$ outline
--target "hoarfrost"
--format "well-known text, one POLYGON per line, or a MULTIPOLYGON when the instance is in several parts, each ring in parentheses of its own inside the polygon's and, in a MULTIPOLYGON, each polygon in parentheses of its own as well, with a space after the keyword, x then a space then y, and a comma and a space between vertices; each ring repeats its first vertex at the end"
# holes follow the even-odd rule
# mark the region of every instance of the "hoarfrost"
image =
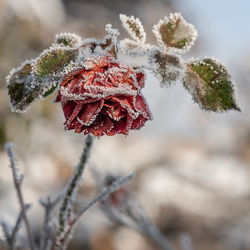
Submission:
POLYGON ((55 44, 57 44, 68 47, 72 48, 76 48, 80 46, 82 38, 78 35, 74 33, 60 33, 62 34, 57 34, 55 38, 55 44))
POLYGON ((167 17, 166 17, 158 22, 153 28, 153 32, 156 36, 158 45, 164 49, 165 51, 169 50, 175 53, 183 53, 188 51, 193 45, 198 36, 198 34, 195 28, 192 24, 187 23, 180 13, 173 13, 175 14, 170 14, 169 18, 167 17))
POLYGON ((133 39, 139 43, 145 43, 146 39, 146 34, 142 25, 139 19, 138 18, 134 18, 134 16, 129 17, 123 14, 120 14, 120 19, 124 28, 133 39))
POLYGON ((147 66, 154 74, 159 81, 160 81, 161 87, 168 87, 174 84, 180 80, 181 79, 182 79, 185 73, 185 69, 184 64, 181 58, 175 55, 167 54, 163 53, 156 48, 155 48, 150 51, 148 58, 148 66, 147 66))

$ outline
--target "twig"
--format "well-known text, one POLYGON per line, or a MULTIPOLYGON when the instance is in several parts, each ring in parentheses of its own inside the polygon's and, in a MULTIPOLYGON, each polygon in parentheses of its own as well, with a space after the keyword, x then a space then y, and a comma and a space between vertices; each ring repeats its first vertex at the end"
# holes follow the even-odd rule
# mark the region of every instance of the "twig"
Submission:
POLYGON ((10 247, 14 244, 12 243, 13 241, 10 234, 7 224, 5 222, 1 222, 1 224, 3 231, 5 239, 9 249, 11 250, 14 248, 10 247))
POLYGON ((100 193, 94 198, 88 202, 87 203, 80 211, 72 221, 70 224, 70 225, 64 235, 64 241, 62 245, 62 249, 66 249, 66 248, 71 237, 74 229, 79 222, 82 215, 95 204, 99 201, 105 200, 111 193, 118 189, 127 182, 135 176, 134 174, 131 174, 125 177, 117 178, 110 186, 106 187, 104 187, 100 193))
POLYGON ((24 176, 22 175, 19 176, 18 173, 18 168, 17 170, 16 165, 15 154, 13 148, 13 144, 11 143, 7 143, 5 146, 10 162, 10 166, 12 170, 13 179, 15 188, 17 193, 17 197, 20 204, 22 216, 24 221, 28 238, 30 247, 31 250, 34 250, 35 248, 32 235, 31 233, 30 226, 26 212, 26 206, 24 202, 23 196, 21 188, 22 181, 24 176))
POLYGON ((80 158, 80 160, 78 164, 75 168, 74 173, 68 183, 66 187, 65 193, 59 210, 59 216, 58 220, 59 228, 57 232, 57 243, 60 245, 61 240, 67 229, 68 225, 68 221, 71 210, 71 206, 69 205, 73 204, 74 197, 80 185, 80 180, 81 182, 83 172, 85 168, 93 142, 93 137, 89 135, 88 135, 86 139, 84 144, 84 148, 80 158))
MULTIPOLYGON (((170 244, 162 234, 155 226, 146 215, 142 208, 139 206, 135 199, 132 199, 132 202, 128 203, 123 203, 119 205, 116 207, 112 206, 109 202, 104 203, 104 205, 103 210, 108 217, 113 221, 119 225, 128 227, 134 230, 136 230, 145 235, 149 237, 164 250, 173 250, 173 248, 170 244), (126 220, 121 216, 126 216, 127 220, 126 220)), ((130 193, 130 198, 132 198, 132 196, 130 193)))
POLYGON ((39 202, 40 203, 42 207, 43 206, 45 210, 44 221, 40 236, 40 240, 39 249, 42 250, 47 250, 51 249, 53 240, 54 237, 52 236, 51 227, 50 222, 51 224, 51 215, 53 211, 53 210, 58 203, 62 197, 62 194, 60 194, 53 200, 49 197, 48 196, 46 200, 40 199, 39 202))

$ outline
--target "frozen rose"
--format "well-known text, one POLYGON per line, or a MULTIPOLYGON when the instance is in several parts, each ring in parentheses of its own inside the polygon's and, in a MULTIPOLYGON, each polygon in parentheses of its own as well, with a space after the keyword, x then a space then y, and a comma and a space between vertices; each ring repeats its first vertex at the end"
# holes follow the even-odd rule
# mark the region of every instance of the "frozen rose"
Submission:
POLYGON ((74 129, 76 133, 82 133, 87 134, 91 133, 95 136, 122 134, 128 134, 129 130, 141 128, 147 120, 151 119, 151 115, 145 100, 143 96, 140 92, 144 85, 145 76, 143 71, 125 64, 121 63, 108 54, 104 56, 99 56, 91 57, 85 60, 82 67, 72 71, 65 76, 61 82, 59 91, 55 101, 61 102, 64 114, 66 120, 64 124, 66 129, 70 130, 74 129))

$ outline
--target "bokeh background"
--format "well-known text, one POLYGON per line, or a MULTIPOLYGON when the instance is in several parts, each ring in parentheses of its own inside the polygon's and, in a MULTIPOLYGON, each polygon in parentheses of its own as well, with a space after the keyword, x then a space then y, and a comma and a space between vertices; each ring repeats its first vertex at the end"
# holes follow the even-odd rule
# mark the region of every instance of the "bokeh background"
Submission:
MULTIPOLYGON (((30 215, 33 231, 38 232, 42 217, 42 211, 37 201, 41 197, 57 193, 64 185, 69 177, 82 149, 83 136, 64 131, 63 126, 64 117, 59 104, 52 104, 53 96, 44 101, 34 104, 27 114, 15 114, 10 111, 6 90, 5 77, 12 68, 17 66, 26 59, 36 57, 54 41, 54 34, 61 32, 75 32, 84 37, 102 38, 105 34, 104 25, 110 23, 121 31, 121 38, 127 36, 120 24, 118 15, 122 13, 139 17, 144 25, 149 43, 156 42, 151 30, 156 21, 174 11, 179 12, 198 29, 199 37, 191 51, 185 57, 195 57, 214 56, 226 64, 236 83, 237 93, 237 102, 243 112, 211 113, 201 111, 180 83, 172 88, 162 89, 154 77, 149 72, 144 92, 154 117, 153 121, 148 123, 139 131, 131 132, 128 137, 118 135, 113 137, 102 138, 96 141, 77 202, 80 207, 88 197, 94 196, 96 184, 91 173, 93 169, 104 176, 109 173, 126 174, 134 171, 137 175, 131 188, 142 206, 153 221, 176 248, 180 250, 180 240, 183 235, 188 235, 192 241, 194 250, 250 250, 250 244, 250 63, 250 14, 250 0, 212 0, 208 1, 192 0, 128 0, 124 1, 112 0, 0 0, 0 220, 4 220, 13 226, 18 208, 7 159, 3 145, 8 141, 14 142, 18 153, 20 166, 26 176, 24 184, 25 200, 34 204, 30 215)), ((69 249, 113 250, 149 250, 158 248, 144 237, 130 229, 114 227, 96 207, 85 215, 75 234, 69 249)))

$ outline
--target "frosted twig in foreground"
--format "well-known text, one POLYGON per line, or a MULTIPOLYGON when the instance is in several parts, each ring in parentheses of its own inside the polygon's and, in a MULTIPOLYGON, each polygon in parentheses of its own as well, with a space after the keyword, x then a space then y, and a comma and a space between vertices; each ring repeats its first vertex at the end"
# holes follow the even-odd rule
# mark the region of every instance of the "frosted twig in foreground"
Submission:
MULTIPOLYGON (((20 212, 14 227, 11 233, 9 232, 8 227, 4 222, 1 223, 3 230, 6 241, 7 245, 8 243, 8 247, 10 250, 14 249, 16 243, 17 237, 18 232, 21 226, 21 224, 23 220, 23 216, 22 211, 20 212)), ((30 206, 28 203, 25 207, 26 211, 27 210, 31 207, 30 206)))
POLYGON ((93 142, 93 137, 89 135, 88 135, 86 139, 84 144, 84 148, 78 164, 75 168, 74 173, 70 179, 66 187, 65 193, 63 198, 61 204, 59 211, 59 222, 58 220, 59 227, 57 233, 57 244, 59 247, 64 240, 64 236, 66 229, 67 231, 68 224, 68 220, 70 220, 70 217, 72 208, 71 204, 73 204, 74 198, 79 187, 81 182, 83 172, 85 168, 93 142))
POLYGON ((26 212, 26 206, 28 205, 25 205, 21 188, 22 181, 23 179, 23 175, 18 175, 18 170, 16 167, 16 163, 15 154, 13 148, 13 144, 11 143, 7 143, 5 146, 10 162, 10 166, 12 170, 13 179, 15 188, 17 193, 17 197, 20 204, 21 210, 21 214, 22 214, 26 229, 30 247, 31 250, 33 250, 35 249, 33 240, 30 228, 30 226, 26 212))
POLYGON ((39 249, 41 250, 45 250, 50 249, 52 248, 48 245, 51 244, 53 244, 53 241, 55 241, 53 232, 51 226, 52 214, 53 210, 58 203, 62 197, 62 195, 58 195, 54 200, 51 200, 51 197, 47 197, 47 199, 46 200, 40 199, 40 201, 39 201, 41 205, 45 210, 44 221, 42 229, 40 236, 40 240, 39 249))
POLYGON ((139 205, 136 200, 129 191, 127 194, 127 199, 117 203, 113 205, 111 201, 107 199, 103 204, 102 208, 104 212, 109 218, 112 221, 119 225, 128 227, 134 230, 136 230, 145 235, 149 237, 164 250, 174 250, 170 244, 162 234, 155 226, 146 215, 142 208, 139 205))
POLYGON ((105 200, 110 194, 118 189, 135 176, 134 174, 130 174, 129 176, 117 178, 112 184, 112 185, 103 188, 101 192, 94 198, 88 202, 87 203, 80 211, 75 217, 72 221, 67 229, 67 230, 64 235, 64 241, 60 249, 66 249, 69 241, 77 224, 79 222, 82 215, 95 204, 100 201, 105 200))

